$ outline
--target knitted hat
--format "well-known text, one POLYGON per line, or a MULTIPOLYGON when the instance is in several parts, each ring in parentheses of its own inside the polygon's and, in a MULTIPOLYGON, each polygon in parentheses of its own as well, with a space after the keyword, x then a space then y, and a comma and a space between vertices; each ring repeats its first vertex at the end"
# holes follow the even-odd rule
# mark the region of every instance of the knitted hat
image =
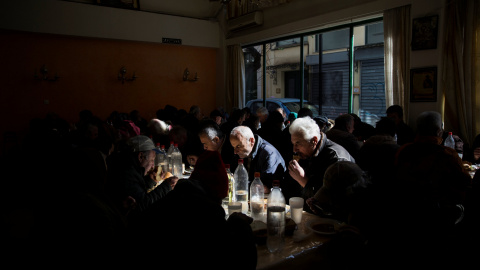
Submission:
POLYGON ((197 181, 203 186, 208 194, 215 199, 220 200, 224 198, 228 195, 228 177, 226 171, 225 166, 218 151, 204 151, 199 157, 196 163, 193 171, 190 177, 190 179, 197 181))
POLYGON ((133 152, 141 152, 146 151, 153 150, 157 153, 161 152, 155 147, 155 146, 153 142, 149 137, 142 135, 138 135, 131 138, 127 141, 127 145, 130 146, 133 152))

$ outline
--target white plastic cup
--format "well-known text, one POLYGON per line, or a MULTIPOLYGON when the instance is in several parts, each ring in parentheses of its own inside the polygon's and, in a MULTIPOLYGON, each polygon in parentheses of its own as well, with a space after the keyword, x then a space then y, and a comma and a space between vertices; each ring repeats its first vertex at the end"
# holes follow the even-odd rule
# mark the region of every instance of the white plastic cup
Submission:
POLYGON ((293 219, 296 224, 300 224, 302 220, 303 208, 304 203, 304 199, 301 197, 291 197, 289 200, 290 210, 292 219, 293 219))

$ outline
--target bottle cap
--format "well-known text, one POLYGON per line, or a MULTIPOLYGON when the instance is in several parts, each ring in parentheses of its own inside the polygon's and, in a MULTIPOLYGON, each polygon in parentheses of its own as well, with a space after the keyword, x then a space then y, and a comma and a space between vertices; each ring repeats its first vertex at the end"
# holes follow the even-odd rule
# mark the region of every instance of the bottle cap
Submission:
POLYGON ((238 164, 243 164, 244 160, 243 162, 243 159, 238 159, 238 164))
POLYGON ((453 133, 452 132, 448 132, 449 135, 453 135, 453 133))
POLYGON ((226 169, 229 169, 230 168, 230 164, 224 164, 226 169))
POLYGON ((177 147, 178 147, 178 143, 175 143, 174 146, 177 147))
POLYGON ((279 187, 280 185, 280 181, 278 180, 273 180, 272 182, 272 186, 276 186, 279 187))
POLYGON ((260 177, 260 172, 256 172, 255 171, 254 176, 255 178, 259 177, 258 178, 260 177))
POLYGON ((160 145, 160 143, 156 143, 156 146, 159 147, 160 145))

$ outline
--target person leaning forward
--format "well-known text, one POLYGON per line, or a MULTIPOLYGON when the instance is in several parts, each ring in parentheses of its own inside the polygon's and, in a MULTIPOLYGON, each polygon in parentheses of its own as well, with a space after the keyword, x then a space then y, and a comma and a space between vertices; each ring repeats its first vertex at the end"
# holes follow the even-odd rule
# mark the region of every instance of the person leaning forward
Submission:
POLYGON ((156 188, 152 189, 157 183, 155 181, 154 162, 157 150, 151 139, 143 135, 138 135, 128 140, 126 148, 113 158, 112 164, 109 168, 108 187, 109 192, 115 202, 125 208, 136 211, 141 212, 148 208, 152 204, 163 197, 174 188, 178 178, 174 176, 166 179, 159 185, 156 188))
POLYGON ((271 144, 258 135, 254 134, 250 128, 246 126, 237 126, 230 132, 230 142, 234 150, 234 153, 241 159, 247 159, 246 165, 249 175, 249 181, 253 181, 255 172, 260 172, 260 178, 264 185, 264 190, 265 194, 271 193, 270 192, 273 180, 281 180, 286 170, 286 166, 283 158, 279 151, 271 144))
MULTIPOLYGON (((294 155, 298 157, 297 161, 294 157, 288 164, 288 174, 286 174, 283 186, 285 186, 285 197, 301 196, 306 200, 311 197, 313 197, 323 184, 323 179, 326 169, 332 164, 341 160, 355 162, 354 159, 344 147, 328 139, 313 119, 308 116, 296 119, 290 126, 289 129, 293 146, 294 155)), ((311 210, 305 203, 304 210, 311 212, 311 210)))

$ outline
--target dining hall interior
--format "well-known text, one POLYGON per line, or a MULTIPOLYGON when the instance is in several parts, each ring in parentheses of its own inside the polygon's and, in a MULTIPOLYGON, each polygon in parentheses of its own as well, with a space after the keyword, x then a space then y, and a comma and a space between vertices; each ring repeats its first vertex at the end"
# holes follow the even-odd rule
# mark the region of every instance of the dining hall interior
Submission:
MULTIPOLYGON (((473 0, 161 0, 19 0, 3 2, 0 11, 0 73, 3 77, 0 93, 2 115, 0 156, 5 157, 17 146, 30 144, 26 141, 32 119, 44 118, 48 115, 57 115, 71 124, 78 123, 80 111, 89 110, 102 119, 107 119, 113 111, 124 112, 140 110, 142 117, 148 120, 157 117, 158 110, 170 106, 188 111, 193 104, 199 106, 206 115, 219 107, 229 114, 235 109, 244 108, 250 99, 303 97, 315 103, 331 120, 344 113, 356 113, 364 121, 373 124, 386 114, 386 109, 393 104, 403 107, 404 121, 415 129, 415 120, 424 111, 440 111, 445 130, 459 136, 466 147, 472 145, 480 130, 480 45, 479 0, 473 0), (433 75, 432 86, 420 86, 433 75), (336 39, 341 40, 347 47, 337 48, 336 39), (322 44, 332 49, 319 53, 322 44), (358 62, 352 61, 354 51, 358 53, 358 62), (335 82, 321 90, 330 79, 335 82), (355 41, 364 39, 357 49, 355 41), (250 60, 256 65, 252 72, 250 60), (369 38, 376 41, 371 44, 367 42, 369 38), (320 71, 323 62, 326 70, 320 71), (361 84, 371 79, 371 84, 361 84), (357 39, 357 32, 364 36, 357 39)), ((30 162, 34 162, 35 146, 31 145, 32 152, 25 153, 30 162)), ((265 270, 271 261, 265 260, 265 270)))
MULTIPOLYGON (((469 35, 459 35, 457 29, 444 29, 455 24, 450 19, 463 19, 468 17, 451 15, 452 1, 405 0, 387 1, 376 0, 336 1, 273 0, 247 5, 249 1, 182 1, 182 5, 174 1, 123 1, 136 3, 138 8, 118 8, 97 3, 112 3, 121 1, 95 1, 85 0, 63 1, 23 1, 8 1, 2 5, 0 22, 2 58, 1 72, 5 78, 1 93, 3 114, 7 116, 1 128, 1 133, 15 134, 20 139, 24 137, 30 119, 44 116, 49 112, 54 112, 72 123, 78 121, 78 112, 88 108, 104 119, 114 110, 125 111, 142 108, 141 114, 146 118, 153 118, 157 110, 167 104, 188 110, 195 103, 207 113, 221 106, 228 112, 246 105, 245 86, 240 85, 234 74, 239 72, 231 55, 234 46, 246 47, 266 41, 364 20, 383 17, 385 11, 408 6, 408 17, 404 22, 403 34, 405 47, 398 48, 401 58, 396 57, 385 65, 386 76, 383 80, 385 92, 393 93, 383 97, 383 110, 390 105, 397 104, 403 106, 405 122, 413 125, 416 117, 421 111, 434 110, 442 113, 446 130, 459 134, 465 143, 473 144, 474 136, 480 133, 478 97, 478 69, 472 69, 478 62, 478 47, 466 42, 469 35), (430 49, 413 50, 410 45, 413 19, 438 15, 438 32, 436 44, 430 49), (437 67, 436 90, 432 99, 416 101, 411 98, 411 70, 426 67, 437 67), (252 23, 252 18, 242 19, 253 11, 262 11, 261 21, 253 17, 254 27, 229 26, 228 20, 240 19, 252 23), (447 42, 452 40, 449 35, 462 39, 458 49, 447 42), (196 81, 182 80, 186 70, 190 72, 189 78, 199 77, 196 81), (452 62, 462 66, 453 70, 452 62), (389 65, 395 66, 394 70, 387 69, 389 65), (40 75, 48 80, 38 80, 40 75), (448 57, 456 57, 461 63, 448 57), (450 54, 454 49, 458 54, 450 54), (49 71, 41 75, 42 70, 49 71)), ((270 96, 285 97, 284 87, 272 86, 282 93, 263 94, 262 89, 268 87, 258 83, 257 97, 270 96)), ((337 115, 327 115, 334 120, 337 115)))

